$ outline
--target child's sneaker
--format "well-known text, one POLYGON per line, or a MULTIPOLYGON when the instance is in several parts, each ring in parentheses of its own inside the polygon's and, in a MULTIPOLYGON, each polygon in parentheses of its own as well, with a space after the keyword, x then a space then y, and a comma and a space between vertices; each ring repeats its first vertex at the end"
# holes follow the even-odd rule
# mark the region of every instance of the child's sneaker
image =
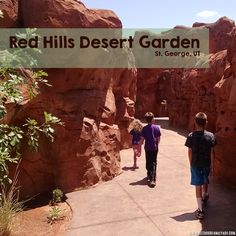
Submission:
POLYGON ((150 183, 150 187, 154 188, 156 185, 155 181, 151 181, 150 183))
POLYGON ((204 219, 204 213, 203 209, 202 211, 199 209, 198 208, 195 212, 195 214, 196 218, 200 220, 204 219))

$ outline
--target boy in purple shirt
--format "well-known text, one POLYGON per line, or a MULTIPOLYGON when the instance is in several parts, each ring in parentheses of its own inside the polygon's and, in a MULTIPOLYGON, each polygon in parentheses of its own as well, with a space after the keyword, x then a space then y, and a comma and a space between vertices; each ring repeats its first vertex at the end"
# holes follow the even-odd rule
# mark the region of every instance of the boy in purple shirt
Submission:
POLYGON ((159 126, 153 124, 154 115, 150 112, 145 113, 145 118, 148 124, 143 128, 141 134, 142 136, 145 140, 145 146, 144 146, 146 157, 146 162, 147 176, 149 182, 150 180, 150 187, 155 187, 156 183, 156 171, 157 161, 158 145, 160 141, 160 138, 161 134, 159 126))

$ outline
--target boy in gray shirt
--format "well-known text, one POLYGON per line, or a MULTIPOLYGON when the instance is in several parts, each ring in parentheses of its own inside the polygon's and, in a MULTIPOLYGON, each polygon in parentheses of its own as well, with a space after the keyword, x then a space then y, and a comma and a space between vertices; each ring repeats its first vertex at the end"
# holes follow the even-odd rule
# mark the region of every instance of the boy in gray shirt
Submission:
POLYGON ((194 185, 196 190, 196 196, 197 200, 198 208, 195 213, 196 217, 199 219, 204 219, 204 213, 202 205, 203 201, 206 203, 209 197, 208 190, 209 179, 208 179, 211 167, 211 154, 213 154, 213 147, 216 143, 215 139, 214 134, 205 130, 207 122, 207 116, 204 112, 200 112, 196 114, 195 119, 196 130, 190 133, 187 138, 185 144, 188 148, 188 153, 191 170, 191 185, 194 185))

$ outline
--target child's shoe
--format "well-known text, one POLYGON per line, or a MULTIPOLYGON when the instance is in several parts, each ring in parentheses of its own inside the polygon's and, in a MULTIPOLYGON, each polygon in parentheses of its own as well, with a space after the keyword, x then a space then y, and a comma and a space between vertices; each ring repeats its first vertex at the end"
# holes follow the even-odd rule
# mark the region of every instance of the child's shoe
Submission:
POLYGON ((195 214, 196 218, 200 220, 204 219, 204 213, 203 209, 202 211, 199 209, 198 208, 195 212, 195 214))
POLYGON ((154 188, 156 185, 155 181, 151 181, 150 183, 150 187, 154 188))

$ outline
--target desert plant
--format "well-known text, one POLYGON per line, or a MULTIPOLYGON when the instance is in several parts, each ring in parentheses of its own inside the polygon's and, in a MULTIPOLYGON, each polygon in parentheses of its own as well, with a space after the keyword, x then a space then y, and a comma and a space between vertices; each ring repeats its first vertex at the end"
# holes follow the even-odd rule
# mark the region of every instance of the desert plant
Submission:
POLYGON ((62 202, 63 195, 64 195, 61 189, 57 188, 53 190, 52 193, 52 203, 55 204, 62 202))
POLYGON ((52 224, 59 220, 63 219, 62 212, 61 208, 56 206, 54 206, 54 208, 53 206, 49 212, 49 213, 48 217, 47 215, 48 223, 52 224))
POLYGON ((26 201, 19 201, 19 188, 17 185, 18 173, 13 180, 13 181, 9 189, 7 189, 5 185, 1 185, 0 204, 0 235, 10 235, 10 233, 14 224, 16 214, 22 211, 23 209, 23 205, 26 201))
POLYGON ((28 118, 25 124, 21 127, 11 125, 1 124, 0 127, 0 184, 7 183, 12 183, 8 176, 8 163, 18 163, 21 157, 20 149, 23 139, 26 139, 31 150, 34 151, 38 151, 38 146, 39 138, 40 134, 44 134, 52 143, 54 140, 54 130, 52 127, 53 124, 62 124, 60 120, 56 117, 51 115, 50 113, 44 112, 44 121, 41 125, 34 119, 28 118))

